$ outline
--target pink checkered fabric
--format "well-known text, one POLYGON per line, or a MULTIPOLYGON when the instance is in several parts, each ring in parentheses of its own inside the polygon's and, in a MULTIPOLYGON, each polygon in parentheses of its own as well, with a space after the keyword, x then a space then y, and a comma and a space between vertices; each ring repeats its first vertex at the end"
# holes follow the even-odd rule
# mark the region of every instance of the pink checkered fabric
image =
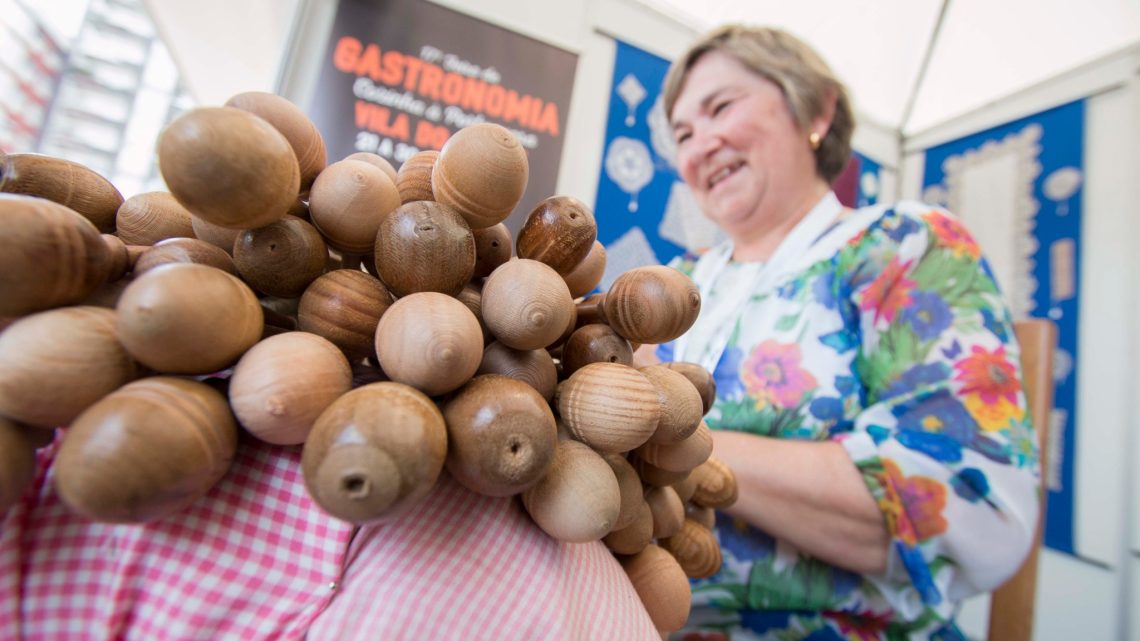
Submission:
POLYGON ((394 523, 358 530, 326 515, 310 500, 301 479, 299 449, 267 445, 243 438, 232 471, 205 497, 176 515, 148 525, 100 525, 69 513, 53 490, 51 465, 57 444, 41 450, 35 486, 0 520, 0 639, 235 639, 389 640, 396 639, 660 639, 623 572, 602 544, 565 544, 542 534, 514 500, 483 497, 465 490, 445 475, 424 502, 394 523))

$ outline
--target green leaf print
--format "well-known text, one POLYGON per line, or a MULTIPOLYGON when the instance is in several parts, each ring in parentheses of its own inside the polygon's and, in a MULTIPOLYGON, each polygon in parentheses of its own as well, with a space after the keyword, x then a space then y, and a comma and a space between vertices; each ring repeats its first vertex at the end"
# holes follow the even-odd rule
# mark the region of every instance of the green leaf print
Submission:
POLYGON ((819 610, 837 607, 843 599, 836 596, 831 566, 810 558, 801 556, 795 564, 783 570, 777 570, 774 566, 777 560, 773 557, 758 560, 753 563, 748 583, 747 607, 755 609, 796 609, 819 610))
POLYGON ((802 315, 797 313, 798 314, 790 314, 780 317, 775 325, 774 329, 779 332, 787 332, 794 328, 802 315))

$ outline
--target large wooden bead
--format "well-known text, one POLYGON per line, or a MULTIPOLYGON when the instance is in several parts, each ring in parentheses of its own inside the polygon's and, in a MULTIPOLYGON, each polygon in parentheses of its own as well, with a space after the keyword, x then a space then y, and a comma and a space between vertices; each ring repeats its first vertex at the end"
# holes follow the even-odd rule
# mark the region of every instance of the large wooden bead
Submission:
POLYGON ((413 155, 403 162, 397 173, 395 180, 402 204, 417 201, 434 201, 435 197, 432 190, 432 175, 439 152, 435 150, 423 150, 413 155))
POLYGON ((127 244, 142 245, 152 245, 164 239, 177 237, 190 238, 195 237, 190 212, 184 207, 168 192, 145 192, 130 197, 119 207, 116 217, 116 235, 127 244))
POLYGON ((205 241, 193 238, 170 238, 159 242, 151 247, 145 247, 134 263, 133 273, 136 277, 163 265, 175 263, 189 263, 205 265, 216 268, 236 276, 238 272, 233 260, 227 252, 205 241))
POLYGON ((645 499, 649 506, 653 515, 653 536, 657 539, 673 536, 680 530, 685 516, 684 506, 677 493, 671 486, 650 487, 645 495, 645 499))
POLYGON ((324 273, 328 255, 328 250, 323 238, 313 225, 295 216, 285 216, 280 220, 263 227, 242 231, 234 244, 233 261, 242 279, 254 289, 268 295, 286 298, 294 298, 300 296, 312 281, 324 273))
POLYGON ((110 234, 102 234, 101 236, 107 248, 107 256, 108 258, 106 279, 109 284, 117 281, 132 269, 131 258, 131 253, 121 239, 114 235, 110 234))
POLYGON ((676 533, 659 541, 659 545, 675 558, 687 576, 692 579, 699 579, 711 577, 719 571, 722 564, 721 548, 714 535, 709 528, 691 518, 686 518, 676 533))
POLYGON ((199 217, 191 215, 191 223, 195 237, 218 247, 228 254, 232 254, 235 241, 242 230, 214 224, 199 217))
POLYGON ((644 503, 644 493, 641 481, 636 471, 624 456, 619 454, 606 454, 602 456, 610 466, 618 480, 621 497, 621 508, 618 519, 615 523, 614 528, 616 530, 624 528, 634 521, 638 513, 640 504, 644 503))
POLYGON ((345 157, 344 160, 357 160, 366 162, 380 169, 384 172, 393 183, 397 185, 398 175, 397 171, 387 159, 380 155, 370 152, 356 152, 345 157))
POLYGON ((6 514, 9 508, 17 503, 34 479, 36 467, 35 447, 27 429, 7 419, 0 417, 0 516, 6 514))
POLYGON ((288 332, 264 339, 244 354, 235 367, 230 380, 229 393, 230 403, 239 422, 245 429, 263 441, 275 444, 296 444, 304 442, 316 419, 329 405, 352 388, 352 369, 342 352, 328 340, 306 332, 288 332))
POLYGON ((563 440, 558 443, 553 460, 546 475, 522 494, 524 507, 543 531, 558 540, 570 542, 585 542, 599 540, 612 530, 620 512, 621 498, 617 480, 610 467, 600 455, 585 444, 572 440, 563 440))
POLYGON ((516 251, 519 257, 537 260, 550 266, 561 275, 569 274, 589 253, 596 239, 597 227, 593 214, 587 206, 578 199, 568 196, 554 196, 541 201, 530 213, 518 234, 516 251))
POLYGON ((232 364, 262 337, 264 315, 255 294, 239 279, 218 269, 198 264, 171 264, 156 268, 135 279, 124 291, 117 306, 119 337, 129 352, 142 363, 160 372, 190 374, 204 374, 220 370, 232 364))
POLYGON ((431 490, 443 467, 447 448, 447 431, 443 416, 432 400, 413 388, 394 382, 376 382, 353 390, 334 401, 318 418, 303 448, 302 468, 307 488, 317 503, 334 517, 357 524, 376 523, 391 519, 417 503, 431 490))
POLYGON ((584 259, 580 262, 568 273, 563 276, 572 294, 575 299, 584 296, 598 286, 604 275, 606 264, 606 251, 603 244, 595 240, 589 252, 584 259))
POLYGON ((492 226, 472 231, 476 248, 476 260, 474 276, 480 278, 488 276, 498 267, 510 260, 512 253, 511 231, 502 222, 492 226))
POLYGON ((610 325, 621 334, 632 341, 643 344, 659 344, 677 338, 690 328, 695 321, 700 310, 701 301, 699 292, 692 280, 677 270, 662 265, 655 265, 631 269, 617 278, 605 296, 605 314, 610 325))
POLYGON ((432 173, 432 190, 436 200, 452 206, 465 218, 472 229, 489 227, 506 219, 521 199, 527 185, 529 168, 526 151, 516 137, 504 127, 491 123, 481 123, 461 129, 451 136, 441 150, 432 173))
POLYGON ((633 514, 626 525, 620 528, 616 528, 603 538, 604 544, 614 553, 624 555, 633 555, 639 553, 653 541, 653 515, 648 503, 639 495, 633 510, 633 514))
POLYGON ((21 422, 43 427, 66 426, 87 407, 138 376, 137 366, 118 339, 115 314, 112 310, 98 307, 79 306, 45 311, 22 318, 0 334, 0 414, 21 422))
POLYGON ((357 160, 343 160, 330 165, 318 176, 311 189, 309 202, 312 221, 333 248, 350 254, 363 255, 373 251, 378 229, 383 218, 401 205, 397 188, 383 171, 368 163, 357 160))
POLYGON ((475 492, 491 496, 508 496, 520 493, 538 481, 547 471, 553 459, 557 440, 555 419, 547 402, 530 385, 505 376, 490 374, 475 377, 456 392, 442 407, 448 430, 447 469, 458 482, 475 492))
POLYGON ((5 155, 0 154, 0 193, 20 194, 46 199, 67 207, 76 212, 89 221, 101 232, 114 232, 116 214, 124 198, 109 180, 83 165, 69 160, 31 153, 14 153, 5 155))
POLYGON ((206 494, 228 470, 236 451, 237 428, 224 395, 204 383, 179 378, 153 377, 129 383, 89 408, 70 426, 55 463, 55 486, 63 502, 72 510, 96 522, 139 523, 157 520, 184 508, 206 494))
POLYGON ((399 206, 381 221, 375 236, 374 254, 377 271, 381 279, 397 298, 416 292, 432 291, 454 296, 471 280, 476 260, 475 243, 470 229, 461 216, 448 206, 429 201, 417 201, 399 206))
POLYGON ((299 192, 303 193, 308 191, 316 177, 326 167, 327 157, 326 146, 318 129, 300 108, 288 100, 272 93, 251 91, 237 94, 226 101, 225 106, 238 108, 258 116, 270 123, 276 130, 282 134, 290 146, 298 163, 300 174, 299 192))
POLYGON ((87 219, 66 207, 45 199, 4 194, 0 194, 0 222, 5 230, 0 236, 0 317, 21 315, 58 306, 77 303, 85 299, 105 282, 112 262, 107 245, 94 225, 87 219))
POLYGON ((669 444, 678 443, 688 438, 697 428, 704 413, 701 398, 696 389, 684 375, 661 364, 642 367, 639 371, 647 377, 657 390, 661 410, 659 425, 650 440, 656 443, 669 444))
POLYGON ((711 373, 703 367, 695 363, 677 361, 675 362, 664 363, 664 366, 684 375, 697 390, 700 396, 702 404, 702 415, 707 414, 716 399, 716 383, 711 373))
POLYGON ((392 296, 378 279, 359 270, 337 269, 321 276, 310 284, 301 297, 298 309, 297 322, 299 330, 313 333, 326 338, 343 351, 350 360, 355 362, 374 353, 375 347, 376 329, 381 318, 393 302, 392 296))
POLYGON ((692 595, 689 581, 683 570, 673 556, 657 545, 651 544, 636 555, 619 559, 654 624, 659 631, 670 632, 678 630, 685 625, 690 613, 692 595))
POLYGON ((483 351, 482 331, 477 320, 464 304, 452 297, 435 292, 420 292, 398 299, 381 318, 376 331, 376 352, 383 370, 394 381, 401 382, 434 396, 455 390, 469 380, 478 369, 483 351))
POLYGON ((697 484, 691 501, 701 506, 722 509, 735 503, 738 495, 738 487, 735 475, 729 466, 715 456, 710 456, 705 462, 693 469, 689 476, 697 484))
POLYGON ((268 122, 250 113, 231 107, 200 107, 180 115, 161 134, 158 143, 159 165, 164 179, 174 197, 195 215, 215 224, 236 229, 248 229, 263 226, 281 218, 288 211, 298 194, 300 177, 297 160, 287 140, 268 122))
POLYGON ((548 402, 552 400, 558 383, 558 375, 554 361, 548 351, 542 349, 530 350, 516 350, 496 341, 486 346, 477 374, 499 374, 518 380, 531 386, 548 402))
POLYGON ((652 439, 637 450, 638 456, 655 467, 674 472, 687 472, 704 463, 711 455, 713 448, 713 442, 710 430, 703 420, 699 420, 697 429, 686 438, 676 443, 662 443, 656 442, 652 439))
POLYGON ((574 437, 600 452, 617 453, 630 451, 645 443, 656 428, 659 418, 659 406, 655 389, 648 379, 632 367, 614 363, 592 363, 578 370, 559 386, 557 396, 559 414, 574 437))
POLYGON ((516 349, 525 350, 543 348, 555 342, 563 333, 573 312, 574 303, 564 282, 552 268, 535 260, 520 259, 503 264, 486 279, 482 292, 483 319, 491 333, 501 342, 516 349))
POLYGON ((632 365, 633 353, 630 342, 605 324, 596 323, 583 326, 575 330, 563 346, 562 355, 562 366, 563 376, 567 377, 586 365, 597 362, 619 363, 625 365, 632 365))

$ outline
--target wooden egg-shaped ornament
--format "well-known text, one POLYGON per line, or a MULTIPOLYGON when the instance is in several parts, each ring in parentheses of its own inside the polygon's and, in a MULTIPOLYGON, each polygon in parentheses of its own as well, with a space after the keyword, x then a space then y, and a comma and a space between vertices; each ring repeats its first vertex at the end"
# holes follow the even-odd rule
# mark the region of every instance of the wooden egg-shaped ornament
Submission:
POLYGON ((400 193, 400 202, 406 204, 420 200, 435 200, 435 195, 431 189, 431 176, 435 168, 435 162, 439 157, 439 152, 433 149, 425 149, 410 156, 396 173, 396 188, 400 193))
POLYGON ((243 355, 234 368, 229 387, 229 400, 239 423, 257 438, 270 443, 284 445, 303 443, 316 419, 331 403, 351 389, 353 377, 351 368, 344 354, 328 340, 306 332, 288 332, 263 339, 243 355))
POLYGON ((105 397, 82 413, 69 428, 55 462, 55 486, 63 502, 73 511, 97 522, 142 523, 157 520, 183 509, 207 493, 225 475, 234 457, 237 444, 237 427, 224 395, 203 382, 160 376, 134 381, 105 397))
POLYGON ((690 614, 692 594, 688 578, 679 564, 672 555, 657 545, 651 544, 634 556, 618 558, 658 631, 675 632, 684 626, 690 614))
POLYGON ((685 479, 690 475, 690 471, 676 472, 657 467, 645 461, 635 452, 629 455, 629 461, 636 471, 644 484, 655 487, 671 486, 685 479))
POLYGON ((621 509, 617 520, 614 525, 615 530, 624 528, 630 524, 637 515, 640 504, 644 502, 644 493, 641 481, 633 467, 623 455, 617 454, 604 454, 603 457, 610 466, 618 481, 621 497, 621 509))
POLYGON ((159 242, 153 246, 145 248, 133 264, 133 275, 137 277, 162 265, 188 263, 210 266, 236 276, 238 271, 230 254, 211 244, 195 238, 171 238, 159 242))
POLYGON ((472 230, 476 249, 476 260, 474 272, 474 277, 482 278, 488 276, 501 265, 510 260, 512 253, 512 242, 510 230, 502 222, 489 227, 472 230))
POLYGON ((298 162, 287 140, 267 121, 246 111, 230 107, 199 107, 180 115, 161 133, 158 143, 159 168, 173 196, 194 215, 221 226, 238 229, 261 227, 281 218, 289 209, 299 193, 300 177, 298 162))
POLYGON ((514 134, 504 127, 491 123, 481 123, 462 128, 450 137, 441 150, 431 175, 432 189, 435 199, 456 209, 466 220, 472 229, 480 229, 494 225, 506 219, 522 198, 528 182, 529 167, 526 151, 514 134))
POLYGON ((574 303, 564 282, 552 268, 537 261, 526 259, 508 261, 495 270, 485 281, 482 292, 482 305, 483 319, 491 333, 501 342, 516 349, 525 350, 544 348, 553 343, 563 334, 573 313, 574 303))
POLYGON ((546 475, 522 494, 524 507, 541 529, 554 538, 565 542, 587 542, 601 539, 612 530, 620 512, 621 502, 620 489, 613 471, 601 456, 585 444, 572 440, 560 440, 555 450, 554 458, 546 475))
POLYGON ((668 368, 684 375, 697 390, 702 402, 702 415, 707 414, 716 399, 716 383, 711 372, 695 363, 677 361, 662 364, 668 368))
POLYGON ((655 443, 665 444, 678 443, 688 438, 697 428, 704 414, 702 402, 699 393, 684 375, 661 364, 657 364, 638 369, 656 388, 661 409, 660 420, 657 429, 650 440, 655 443))
POLYGON ((523 382, 501 375, 489 374, 474 377, 444 403, 442 409, 448 431, 447 469, 458 482, 474 492, 490 496, 511 496, 524 491, 545 475, 552 462, 558 441, 555 419, 548 404, 535 389, 523 382))
POLYGON ((305 443, 302 454, 302 469, 309 492, 317 503, 332 516, 356 524, 376 523, 393 518, 418 502, 431 490, 443 467, 448 444, 444 418, 434 402, 417 390, 397 382, 378 382, 354 389, 336 400, 319 416, 305 443))
POLYGON ((301 109, 287 99, 271 93, 251 91, 237 94, 226 101, 225 106, 234 107, 261 117, 282 134, 292 149, 299 166, 300 178, 299 193, 307 192, 318 174, 324 169, 327 163, 327 153, 325 144, 318 129, 301 109))
POLYGON ((595 240, 588 254, 568 273, 563 276, 572 295, 576 299, 587 294, 599 285, 604 275, 606 264, 606 251, 601 242, 595 240))
POLYGON ((139 369, 118 338, 115 311, 101 307, 78 306, 49 310, 21 318, 0 335, 0 415, 31 425, 48 428, 67 425, 86 408, 116 389, 136 378, 139 369))
POLYGON ((605 315, 610 325, 622 335, 636 343, 660 344, 677 338, 689 329, 695 321, 700 310, 701 302, 700 293, 691 279, 675 269, 660 265, 652 265, 628 270, 616 279, 607 292, 605 298, 605 315))
POLYGON ((401 204, 397 188, 384 172, 373 165, 359 160, 343 160, 331 164, 318 176, 310 191, 309 203, 311 220, 331 246, 340 251, 351 254, 362 255, 372 253, 381 221, 401 204))
POLYGON ((121 239, 111 234, 102 234, 101 236, 107 248, 107 270, 106 283, 116 282, 133 268, 131 252, 121 239))
POLYGON ((478 369, 483 353, 482 331, 477 320, 464 304, 452 297, 435 292, 420 292, 398 299, 382 316, 376 330, 376 352, 382 369, 391 380, 407 384, 429 395, 434 396, 455 390, 468 381, 478 369))
POLYGON ((697 484, 691 501, 702 506, 718 509, 723 509, 735 503, 738 495, 738 487, 735 475, 729 466, 715 456, 710 456, 705 462, 692 470, 689 476, 697 484))
POLYGON ((556 395, 558 411, 574 438, 603 453, 619 453, 631 451, 646 442, 656 428, 659 418, 659 406, 655 389, 648 379, 632 367, 614 363, 593 363, 581 368, 560 384, 556 395))
POLYGON ((130 353, 143 364, 159 372, 185 374, 204 374, 218 371, 232 364, 261 338, 263 327, 263 312, 254 293, 239 279, 216 268, 195 264, 169 264, 154 269, 133 280, 123 293, 117 306, 119 338, 130 353))
POLYGON ((195 237, 218 247, 228 254, 232 254, 235 241, 242 230, 214 224, 199 217, 191 215, 191 223, 195 237))
POLYGON ((13 153, 5 155, 0 154, 0 193, 20 194, 46 199, 64 206, 76 212, 89 221, 101 232, 115 232, 116 213, 123 202, 123 197, 110 181, 82 164, 60 158, 31 153, 13 153))
POLYGON ((704 463, 711 455, 713 448, 713 442, 711 432, 703 420, 699 420, 697 429, 692 432, 687 438, 675 443, 662 443, 654 441, 652 437, 648 442, 637 449, 638 456, 655 467, 674 472, 687 472, 704 463))
POLYGON ((629 341, 605 324, 596 323, 583 326, 574 331, 564 345, 561 355, 563 376, 567 377, 586 365, 599 362, 616 363, 632 366, 633 354, 629 341))
POLYGON ((676 491, 683 502, 688 504, 695 491, 696 486, 695 481, 690 478, 688 474, 685 478, 673 483, 671 485, 676 491))
POLYGON ((398 178, 397 170, 393 166, 386 158, 377 154, 369 152, 356 152, 345 157, 344 160, 357 160, 365 162, 374 166, 382 170, 394 184, 397 184, 398 178))
POLYGON ((195 238, 190 211, 184 207, 168 192, 155 191, 137 194, 126 199, 118 209, 115 222, 117 236, 127 244, 142 245, 151 245, 168 238, 195 238))
POLYGON ((4 232, 0 237, 0 317, 20 315, 82 301, 106 281, 112 261, 107 245, 95 225, 68 207, 40 198, 0 193, 0 218, 4 225, 4 232))
POLYGON ((669 537, 659 539, 658 544, 675 558, 687 576, 692 579, 699 579, 711 577, 719 571, 722 564, 721 548, 713 532, 707 527, 691 519, 686 518, 676 533, 669 537))
POLYGON ((614 554, 629 555, 637 554, 653 541, 653 516, 648 504, 644 499, 639 496, 634 508, 632 517, 624 527, 616 528, 603 538, 604 543, 614 554))
POLYGON ((495 341, 486 325, 482 317, 482 284, 477 282, 472 282, 465 285, 463 289, 455 297, 466 306, 478 320, 483 334, 484 344, 487 345, 495 341))
POLYGON ((325 338, 342 350, 351 362, 356 362, 375 353, 376 329, 381 318, 393 302, 392 296, 377 278, 358 270, 338 269, 320 276, 310 284, 300 298, 297 316, 297 325, 299 329, 325 338))
POLYGON ((298 298, 312 282, 324 272, 328 256, 328 249, 321 235, 313 225, 299 218, 287 215, 281 219, 264 227, 243 231, 236 240, 233 255, 233 261, 242 279, 254 289, 268 295, 284 298, 298 298))
POLYGON ((34 480, 36 465, 35 445, 28 436, 28 429, 0 416, 0 516, 4 515, 21 497, 34 480))
POLYGON ((438 292, 452 296, 457 295, 472 278, 476 257, 475 243, 470 229, 460 215, 448 206, 433 201, 417 201, 399 206, 382 219, 375 234, 374 259, 379 276, 395 297, 401 297, 418 292, 438 292))
POLYGON ((714 528, 716 524, 716 512, 713 508, 696 505, 690 502, 686 504, 686 520, 694 522, 710 530, 714 528))
POLYGON ((676 491, 670 486, 650 487, 645 494, 645 499, 649 506, 653 515, 653 536, 657 539, 666 538, 674 535, 679 531, 684 520, 684 505, 676 491))
POLYGON ((532 210, 519 231, 516 244, 516 252, 519 257, 537 260, 551 267, 562 276, 570 273, 590 252, 596 239, 597 227, 592 211, 581 201, 571 196, 553 196, 543 200, 532 210))
POLYGON ((477 374, 500 374, 522 382, 532 387, 548 402, 553 399, 557 384, 557 370, 552 357, 546 350, 516 350, 496 341, 491 343, 485 348, 477 374))

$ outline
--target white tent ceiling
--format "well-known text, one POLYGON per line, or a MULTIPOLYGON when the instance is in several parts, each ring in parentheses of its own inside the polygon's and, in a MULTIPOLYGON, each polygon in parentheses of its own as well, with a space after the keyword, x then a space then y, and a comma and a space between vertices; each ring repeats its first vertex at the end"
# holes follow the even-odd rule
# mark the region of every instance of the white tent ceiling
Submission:
POLYGON ((1140 1, 1127 0, 641 0, 704 30, 729 21, 783 27, 810 42, 828 61, 837 75, 848 85, 860 116, 906 135, 917 133, 1052 77, 1140 43, 1140 1))

